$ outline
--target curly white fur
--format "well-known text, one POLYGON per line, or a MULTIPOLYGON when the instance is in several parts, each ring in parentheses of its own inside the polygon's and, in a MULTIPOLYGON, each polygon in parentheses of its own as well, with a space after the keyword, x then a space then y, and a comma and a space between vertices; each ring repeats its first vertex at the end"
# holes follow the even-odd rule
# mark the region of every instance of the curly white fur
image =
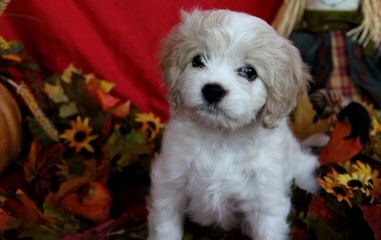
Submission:
POLYGON ((192 220, 203 225, 217 225, 227 229, 240 226, 244 233, 258 240, 268 240, 287 239, 289 234, 287 219, 290 209, 290 187, 293 181, 303 189, 313 192, 317 189, 315 171, 318 166, 316 157, 303 150, 292 134, 287 123, 289 113, 295 106, 299 97, 306 92, 309 76, 306 72, 298 52, 289 41, 281 37, 266 23, 258 18, 245 14, 226 10, 204 11, 196 10, 191 13, 182 13, 182 23, 171 32, 164 47, 163 64, 165 79, 170 91, 171 117, 164 135, 161 154, 153 161, 151 177, 152 183, 149 222, 149 240, 181 240, 183 233, 182 227, 184 215, 188 215, 192 220), (218 84, 227 92, 219 102, 211 104, 207 102, 202 92, 203 87, 208 84, 218 84), (253 81, 249 81, 239 74, 237 69, 248 65, 253 66, 259 76, 253 81), (192 59, 200 54, 206 57, 203 68, 192 66, 192 59))

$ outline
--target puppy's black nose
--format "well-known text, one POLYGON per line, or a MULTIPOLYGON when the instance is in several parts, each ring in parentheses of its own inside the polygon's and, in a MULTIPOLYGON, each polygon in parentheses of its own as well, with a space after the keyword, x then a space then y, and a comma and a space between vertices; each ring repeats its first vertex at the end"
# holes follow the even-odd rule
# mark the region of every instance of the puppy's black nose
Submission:
POLYGON ((209 103, 216 103, 220 101, 226 94, 228 92, 220 85, 215 83, 213 84, 206 84, 202 89, 202 93, 205 100, 209 103))

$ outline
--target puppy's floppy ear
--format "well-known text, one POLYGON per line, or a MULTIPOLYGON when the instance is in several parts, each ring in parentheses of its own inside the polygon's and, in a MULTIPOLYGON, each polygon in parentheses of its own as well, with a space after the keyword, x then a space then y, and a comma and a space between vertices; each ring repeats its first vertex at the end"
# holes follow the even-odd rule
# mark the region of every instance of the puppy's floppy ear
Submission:
POLYGON ((276 127, 278 125, 280 118, 286 116, 295 108, 300 97, 306 94, 308 89, 308 83, 311 78, 305 65, 302 60, 297 48, 292 45, 290 41, 282 39, 283 42, 280 51, 278 49, 274 59, 274 64, 271 70, 270 68, 271 76, 267 83, 268 97, 261 116, 265 127, 272 128, 276 127))
POLYGON ((181 100, 177 85, 178 85, 178 80, 181 70, 179 66, 181 49, 180 48, 181 43, 181 39, 178 27, 174 28, 168 36, 164 41, 162 52, 162 65, 164 76, 164 81, 168 88, 169 92, 169 102, 172 108, 176 109, 179 104, 181 100))
POLYGON ((164 81, 169 89, 169 101, 172 109, 176 109, 181 103, 181 96, 179 91, 178 84, 179 77, 181 73, 184 69, 186 65, 188 56, 186 53, 190 52, 191 46, 189 46, 185 43, 186 35, 189 35, 193 30, 194 21, 196 21, 202 17, 203 11, 197 8, 195 8, 192 12, 188 12, 184 10, 181 10, 181 23, 173 28, 167 37, 164 41, 162 51, 162 66, 164 74, 164 81))

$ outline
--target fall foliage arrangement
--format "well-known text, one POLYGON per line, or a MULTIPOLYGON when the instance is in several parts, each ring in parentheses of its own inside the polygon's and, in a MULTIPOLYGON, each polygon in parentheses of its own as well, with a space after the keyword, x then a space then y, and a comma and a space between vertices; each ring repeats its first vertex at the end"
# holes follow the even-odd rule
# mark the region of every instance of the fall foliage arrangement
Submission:
POLYGON ((127 238, 134 234, 139 237, 136 231, 143 230, 142 224, 146 214, 145 204, 148 188, 149 162, 158 149, 161 131, 165 125, 154 114, 141 112, 128 101, 124 101, 110 94, 115 85, 108 81, 99 79, 93 74, 86 74, 71 64, 62 74, 53 74, 42 80, 40 68, 23 54, 23 45, 16 41, 7 41, 0 37, 0 72, 1 84, 13 92, 20 104, 24 119, 23 126, 24 130, 21 154, 3 174, 0 190, 0 228, 4 239, 28 237, 35 239, 93 239, 103 239, 121 235, 127 238), (140 186, 139 190, 131 189, 140 186), (124 195, 115 197, 114 194, 124 195), (132 181, 139 181, 136 185, 132 181))
MULTIPOLYGON (((61 74, 41 74, 46 72, 24 54, 22 43, 15 41, 7 41, 0 37, 0 87, 5 88, 15 97, 22 113, 23 140, 20 144, 21 153, 3 172, 0 178, 0 230, 2 239, 106 239, 146 239, 146 203, 149 199, 149 168, 151 160, 159 150, 161 132, 165 125, 152 113, 143 113, 129 101, 122 100, 112 94, 114 83, 97 78, 94 74, 84 72, 72 64, 61 74)), ((295 208, 290 217, 293 239, 372 239, 379 234, 381 193, 381 112, 370 103, 345 103, 344 99, 328 91, 320 91, 301 101, 291 120, 295 134, 302 138, 305 133, 321 132, 329 135, 328 144, 315 150, 320 156, 322 166, 320 180, 321 190, 318 194, 310 195, 298 189, 294 189, 293 200, 295 208)), ((203 228, 188 222, 184 239, 247 239, 233 232, 226 233, 215 229, 203 228)), ((15 121, 22 121, 16 111, 12 116, 15 121)))

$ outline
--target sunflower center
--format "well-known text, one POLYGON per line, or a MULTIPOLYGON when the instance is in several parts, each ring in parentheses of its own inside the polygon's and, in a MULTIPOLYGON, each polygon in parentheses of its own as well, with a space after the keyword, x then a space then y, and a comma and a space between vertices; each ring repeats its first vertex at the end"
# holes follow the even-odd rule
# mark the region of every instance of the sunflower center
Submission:
POLYGON ((339 186, 337 186, 332 189, 335 193, 337 195, 346 196, 347 194, 345 189, 339 186))
POLYGON ((77 131, 74 137, 74 140, 77 142, 81 142, 86 139, 87 135, 86 132, 82 131, 78 131, 78 133, 77 131))
POLYGON ((361 188, 363 187, 363 183, 360 181, 356 179, 351 179, 353 180, 349 180, 347 184, 348 184, 349 187, 354 188, 361 188))
POLYGON ((147 125, 151 128, 149 129, 156 129, 156 124, 155 123, 151 121, 147 121, 147 125))

